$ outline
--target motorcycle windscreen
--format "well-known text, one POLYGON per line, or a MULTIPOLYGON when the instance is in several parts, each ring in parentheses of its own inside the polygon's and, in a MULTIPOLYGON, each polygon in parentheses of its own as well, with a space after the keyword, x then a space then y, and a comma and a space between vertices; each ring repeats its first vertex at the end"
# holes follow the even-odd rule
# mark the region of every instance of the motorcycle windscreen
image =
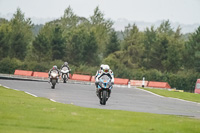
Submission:
POLYGON ((58 74, 58 71, 57 70, 53 70, 52 73, 54 73, 58 74))
POLYGON ((67 71, 69 69, 67 67, 63 67, 62 69, 63 71, 67 71))
POLYGON ((109 88, 111 80, 109 76, 107 75, 103 75, 100 79, 100 83, 101 87, 105 88, 109 88))
POLYGON ((51 77, 54 78, 56 78, 58 75, 58 71, 54 70, 51 72, 51 77))

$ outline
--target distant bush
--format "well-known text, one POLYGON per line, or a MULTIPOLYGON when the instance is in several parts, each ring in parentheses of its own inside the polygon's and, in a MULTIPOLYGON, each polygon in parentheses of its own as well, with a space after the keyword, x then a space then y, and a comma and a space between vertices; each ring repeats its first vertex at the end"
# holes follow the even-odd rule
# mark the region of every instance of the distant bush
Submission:
POLYGON ((8 57, 3 59, 0 61, 0 73, 13 74, 15 70, 16 69, 20 68, 23 63, 19 60, 15 58, 12 59, 8 57))

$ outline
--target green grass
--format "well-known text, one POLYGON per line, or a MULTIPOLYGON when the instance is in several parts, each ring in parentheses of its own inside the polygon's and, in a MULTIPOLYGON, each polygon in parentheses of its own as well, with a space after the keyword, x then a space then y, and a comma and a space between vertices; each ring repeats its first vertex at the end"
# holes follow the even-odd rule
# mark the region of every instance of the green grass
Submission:
POLYGON ((56 103, 44 98, 40 98, 31 96, 21 91, 17 91, 0 87, 0 132, 3 133, 68 133, 129 133, 199 133, 200 129, 200 120, 196 119, 178 116, 168 115, 162 115, 146 113, 131 112, 127 111, 112 110, 94 109, 86 108, 68 104, 56 103))
POLYGON ((169 97, 177 98, 186 100, 195 102, 199 102, 200 104, 200 94, 190 93, 186 92, 182 92, 170 91, 162 89, 154 89, 146 88, 138 87, 140 88, 154 93, 162 96, 169 97))

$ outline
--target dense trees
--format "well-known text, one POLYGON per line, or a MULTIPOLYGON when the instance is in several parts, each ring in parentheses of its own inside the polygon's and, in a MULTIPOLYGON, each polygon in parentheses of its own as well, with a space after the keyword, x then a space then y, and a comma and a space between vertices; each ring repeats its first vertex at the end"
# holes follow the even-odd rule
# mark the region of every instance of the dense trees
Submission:
POLYGON ((90 28, 94 34, 98 45, 98 52, 100 56, 100 60, 101 59, 106 56, 104 51, 106 50, 106 46, 109 42, 110 33, 114 30, 112 28, 113 22, 111 20, 107 20, 104 18, 104 14, 100 11, 99 7, 96 7, 94 11, 94 14, 90 17, 89 22, 90 20, 90 28))
POLYGON ((31 30, 33 25, 32 24, 30 19, 26 19, 25 20, 24 15, 19 8, 18 8, 16 13, 14 14, 12 20, 11 18, 10 22, 5 21, 1 22, 0 33, 0 42, 1 47, 0 49, 2 53, 1 52, 1 57, 5 57, 6 55, 12 58, 17 58, 23 61, 26 55, 28 44, 29 46, 32 40, 32 32, 31 30))
POLYGON ((193 68, 198 72, 200 72, 200 25, 197 30, 190 36, 189 41, 186 42, 186 48, 185 53, 186 51, 185 58, 185 64, 186 68, 190 69, 194 69, 193 68))
POLYGON ((12 58, 14 57, 19 59, 22 60, 25 58, 28 45, 29 45, 32 40, 32 32, 31 30, 33 25, 30 19, 26 19, 25 20, 24 15, 19 8, 18 8, 16 13, 15 13, 13 18, 12 18, 10 22, 11 30, 9 34, 9 40, 8 44, 10 45, 10 57, 12 58))
POLYGON ((119 51, 120 49, 120 45, 119 41, 117 37, 117 35, 115 31, 112 31, 110 34, 109 40, 107 44, 106 45, 104 55, 106 57, 110 54, 116 51, 119 51))
POLYGON ((11 28, 8 23, 9 22, 4 19, 1 19, 0 22, 0 59, 7 57, 9 54, 9 50, 10 48, 8 43, 9 41, 8 42, 9 38, 9 35, 11 28))
POLYGON ((66 59, 74 63, 74 65, 86 64, 89 65, 95 65, 97 64, 94 64, 98 62, 98 58, 97 51, 98 47, 94 36, 94 33, 91 31, 86 30, 84 26, 81 25, 71 31, 70 35, 68 35, 67 44, 67 46, 66 44, 68 50, 67 51, 66 59))
POLYGON ((116 31, 112 28, 113 23, 110 19, 105 19, 104 14, 100 11, 99 7, 96 7, 93 14, 89 19, 77 16, 69 6, 64 12, 63 16, 56 20, 49 22, 44 25, 33 25, 30 19, 26 19, 24 15, 20 9, 18 9, 11 20, 0 19, 0 72, 11 73, 17 68, 22 69, 42 71, 47 71, 52 65, 57 64, 59 67, 64 61, 68 61, 73 68, 72 71, 83 71, 83 72, 95 74, 96 70, 101 63, 108 63, 114 72, 116 77, 135 79, 141 79, 144 75, 147 80, 164 81, 169 82, 172 87, 176 87, 180 89, 184 89, 191 92, 196 78, 200 77, 200 61, 200 26, 195 32, 190 34, 182 35, 180 26, 174 30, 171 26, 169 20, 162 22, 158 28, 153 27, 155 26, 147 27, 144 31, 140 31, 136 24, 126 26, 123 32, 116 31))

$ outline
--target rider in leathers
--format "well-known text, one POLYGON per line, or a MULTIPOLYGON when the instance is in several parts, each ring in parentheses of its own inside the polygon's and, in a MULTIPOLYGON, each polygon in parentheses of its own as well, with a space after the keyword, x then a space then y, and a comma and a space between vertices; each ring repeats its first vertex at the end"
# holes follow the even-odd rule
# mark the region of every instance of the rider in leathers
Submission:
MULTIPOLYGON (((70 72, 71 70, 69 67, 68 62, 63 62, 65 63, 61 66, 60 70, 62 70, 63 67, 67 67, 70 72)), ((69 73, 67 73, 68 80, 70 78, 69 75, 69 73)), ((63 76, 62 74, 61 76, 63 76)))
MULTIPOLYGON (((108 65, 101 64, 103 65, 100 66, 100 70, 98 70, 95 76, 95 80, 96 90, 97 97, 99 93, 98 83, 99 81, 99 78, 103 76, 104 75, 108 75, 111 79, 111 84, 113 85, 114 83, 114 74, 108 65)), ((111 92, 112 86, 110 88, 110 94, 111 92)))
MULTIPOLYGON (((48 75, 49 73, 49 82, 51 82, 51 80, 50 76, 52 71, 57 71, 58 75, 58 77, 59 79, 60 73, 60 72, 56 65, 55 64, 51 70, 50 68, 48 75)), ((58 79, 57 80, 58 83, 58 79)))

